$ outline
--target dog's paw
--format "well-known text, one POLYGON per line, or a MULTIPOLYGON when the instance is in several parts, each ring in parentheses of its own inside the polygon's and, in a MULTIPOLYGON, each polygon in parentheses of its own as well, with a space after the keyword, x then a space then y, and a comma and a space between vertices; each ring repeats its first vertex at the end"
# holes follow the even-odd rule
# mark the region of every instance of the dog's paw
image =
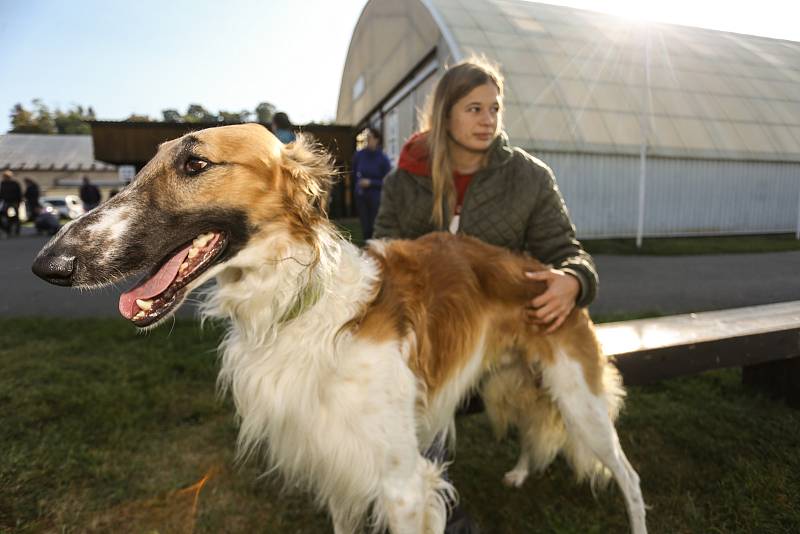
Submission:
POLYGON ((505 486, 512 487, 521 487, 527 478, 529 473, 527 469, 520 469, 516 468, 504 474, 503 482, 505 486))

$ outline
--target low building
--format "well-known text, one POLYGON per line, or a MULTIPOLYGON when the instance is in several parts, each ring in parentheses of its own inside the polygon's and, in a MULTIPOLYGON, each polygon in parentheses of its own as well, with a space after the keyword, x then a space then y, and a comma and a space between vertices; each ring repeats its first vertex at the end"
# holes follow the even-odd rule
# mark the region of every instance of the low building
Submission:
POLYGON ((22 186, 22 178, 28 177, 38 183, 43 195, 56 195, 77 194, 83 178, 87 177, 104 192, 104 199, 112 189, 119 189, 123 184, 118 175, 117 166, 95 159, 91 135, 0 134, 0 171, 11 170, 22 186))

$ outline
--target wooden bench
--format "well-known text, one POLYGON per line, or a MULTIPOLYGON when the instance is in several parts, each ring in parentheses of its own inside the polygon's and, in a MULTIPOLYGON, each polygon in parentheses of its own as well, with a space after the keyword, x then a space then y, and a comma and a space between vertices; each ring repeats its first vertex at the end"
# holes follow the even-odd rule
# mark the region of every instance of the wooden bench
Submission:
POLYGON ((627 385, 642 385, 674 377, 694 374, 709 370, 730 367, 743 367, 743 383, 762 389, 772 396, 786 399, 791 405, 800 406, 800 301, 709 312, 601 324, 597 326, 599 338, 606 354, 614 359, 627 385))

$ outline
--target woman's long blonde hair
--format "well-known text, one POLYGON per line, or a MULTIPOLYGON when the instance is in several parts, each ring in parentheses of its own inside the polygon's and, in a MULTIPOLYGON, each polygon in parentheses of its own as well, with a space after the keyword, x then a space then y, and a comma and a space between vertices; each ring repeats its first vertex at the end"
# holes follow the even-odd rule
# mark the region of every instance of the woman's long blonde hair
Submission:
MULTIPOLYGON (((439 228, 444 226, 443 198, 450 213, 455 207, 455 190, 453 180, 453 167, 448 150, 449 134, 447 129, 450 113, 455 103, 477 87, 492 82, 497 88, 501 102, 503 94, 503 79, 498 68, 483 57, 472 57, 449 68, 438 82, 426 110, 421 117, 421 131, 427 132, 427 141, 430 157, 433 198, 432 220, 439 228)), ((498 116, 498 132, 501 126, 500 120, 498 116)))

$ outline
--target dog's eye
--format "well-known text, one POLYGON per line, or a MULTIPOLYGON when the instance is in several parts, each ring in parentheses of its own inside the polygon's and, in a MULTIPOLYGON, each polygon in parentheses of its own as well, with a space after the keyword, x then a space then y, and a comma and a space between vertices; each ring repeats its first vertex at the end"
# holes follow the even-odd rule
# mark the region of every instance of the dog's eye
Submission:
POLYGON ((184 171, 189 174, 196 174, 202 171, 208 166, 208 162, 204 160, 195 157, 191 157, 184 163, 184 171))

